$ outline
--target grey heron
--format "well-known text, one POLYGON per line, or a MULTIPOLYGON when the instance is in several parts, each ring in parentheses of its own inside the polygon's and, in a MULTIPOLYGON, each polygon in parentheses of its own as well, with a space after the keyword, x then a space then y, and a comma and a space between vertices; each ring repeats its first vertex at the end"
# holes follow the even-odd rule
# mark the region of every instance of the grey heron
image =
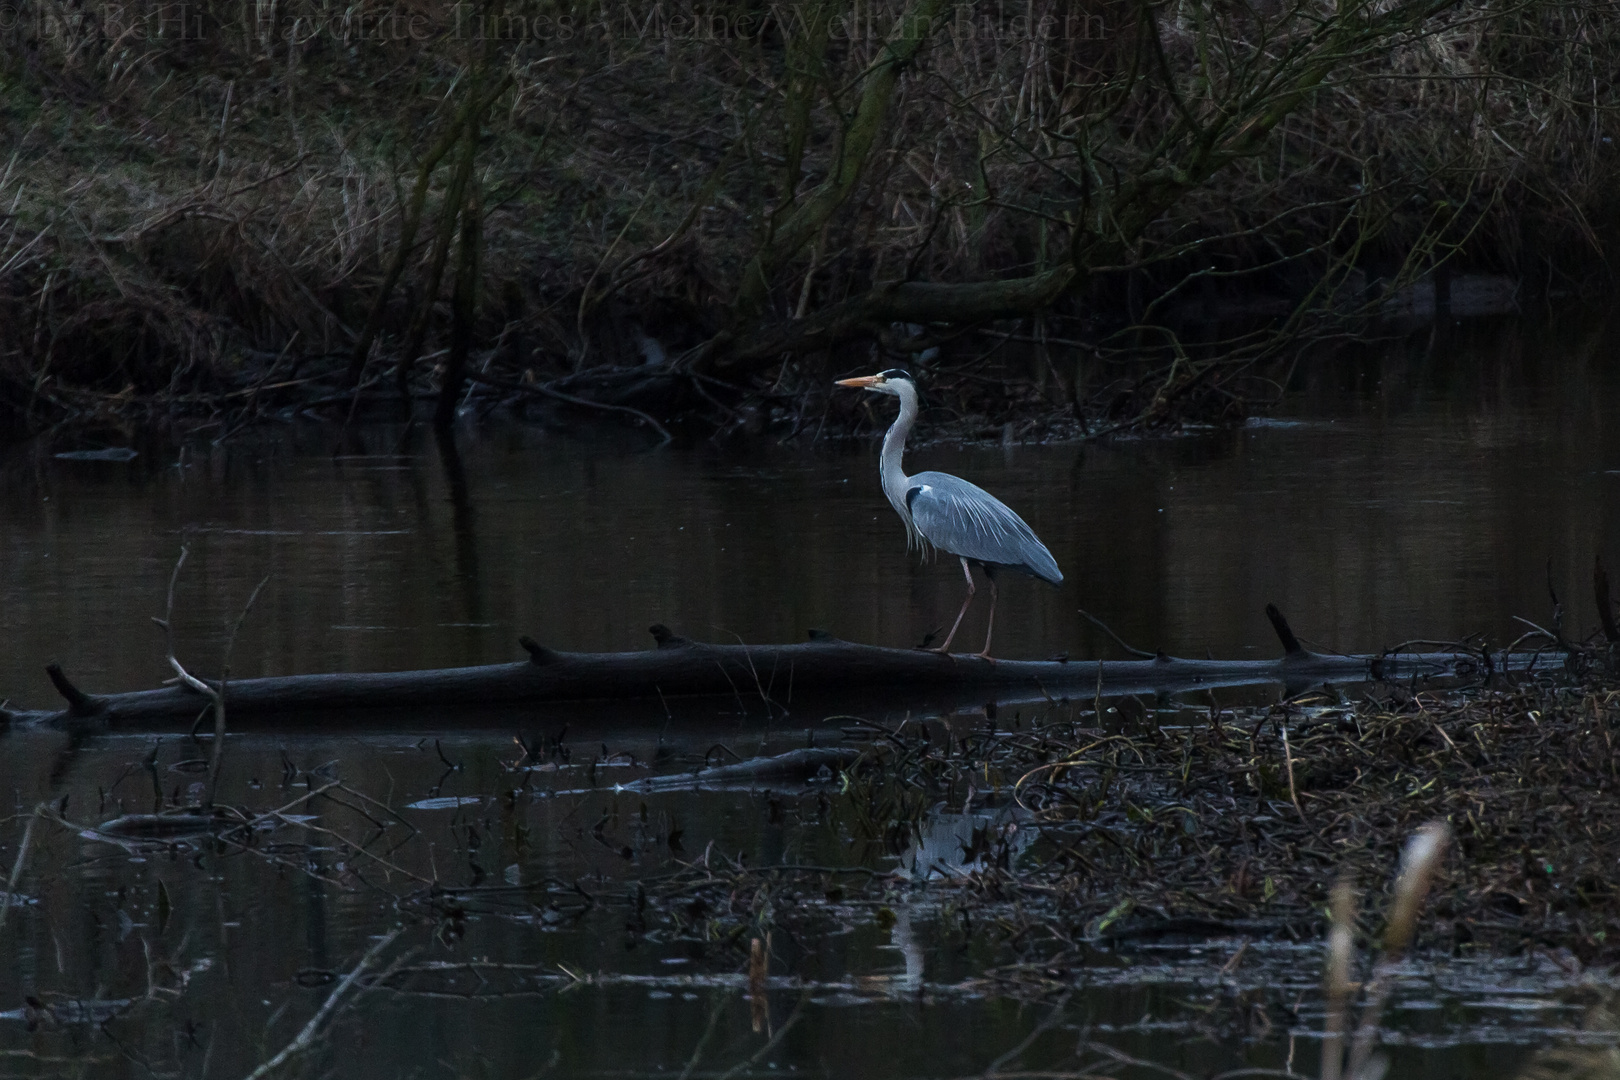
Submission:
POLYGON ((918 415, 918 395, 914 378, 902 369, 889 369, 876 375, 840 380, 835 385, 870 390, 899 398, 900 413, 885 435, 880 462, 880 479, 883 492, 906 525, 909 547, 933 548, 959 557, 967 583, 967 594, 944 643, 932 651, 946 653, 976 592, 971 566, 980 566, 991 586, 991 607, 984 648, 978 655, 988 661, 996 599, 995 571, 1013 569, 1059 586, 1064 578, 1050 552, 1016 512, 977 485, 944 472, 928 471, 907 477, 901 464, 906 440, 918 415))

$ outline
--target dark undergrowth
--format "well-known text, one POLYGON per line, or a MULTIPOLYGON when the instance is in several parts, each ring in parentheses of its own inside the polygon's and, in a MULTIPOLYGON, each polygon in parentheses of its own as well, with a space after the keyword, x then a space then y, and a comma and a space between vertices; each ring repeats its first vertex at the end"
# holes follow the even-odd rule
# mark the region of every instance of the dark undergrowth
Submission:
POLYGON ((332 11, 293 3, 249 12, 216 4, 64 5, 29 0, 1 30, 0 125, 9 146, 0 186, 0 412, 13 432, 84 417, 215 422, 214 436, 279 409, 355 419, 401 401, 440 402, 440 418, 494 397, 660 425, 794 428, 832 373, 923 357, 956 408, 997 425, 1072 421, 1078 433, 1232 421, 1263 405, 1304 342, 1366 331, 1368 319, 1418 295, 1444 305, 1452 271, 1498 275, 1521 299, 1605 286, 1599 268, 1612 233, 1619 21, 1602 5, 1481 1, 1426 6, 1417 22, 1358 23, 1332 48, 1311 36, 1351 15, 1331 5, 1040 5, 1019 18, 985 4, 673 6, 399 4, 332 11), (992 286, 1036 282, 1020 302, 970 302, 911 322, 900 285, 992 286), (989 390, 970 388, 988 354, 1003 364, 989 390), (892 87, 879 70, 904 45, 892 87), (904 18, 930 17, 908 45, 904 18))

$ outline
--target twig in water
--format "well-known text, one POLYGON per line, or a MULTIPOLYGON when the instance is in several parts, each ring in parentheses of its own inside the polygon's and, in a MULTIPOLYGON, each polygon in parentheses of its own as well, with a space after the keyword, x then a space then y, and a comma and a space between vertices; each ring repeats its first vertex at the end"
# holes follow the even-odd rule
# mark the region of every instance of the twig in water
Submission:
POLYGON ((707 1026, 692 1053, 678 1080, 689 1080, 700 1060, 704 1050, 715 1031, 721 1016, 725 1010, 727 1001, 725 996, 719 996, 711 1012, 707 1026))
POLYGON ((1328 937, 1328 956, 1325 974, 1327 1004, 1322 1052, 1321 1080, 1340 1080, 1344 1062, 1344 1039, 1350 990, 1355 911, 1355 897, 1350 881, 1342 878, 1333 888, 1331 905, 1332 923, 1328 937))
POLYGON ((987 1080, 998 1075, 1003 1067, 1017 1061, 1041 1036, 1054 1027, 1065 1014, 1072 993, 1066 991, 1042 1021, 1018 1044, 994 1060, 987 1066, 983 1075, 987 1080))
MULTIPOLYGON (((1513 616, 1513 620, 1530 627, 1533 633, 1540 634, 1566 651, 1570 651, 1571 647, 1562 637, 1561 633, 1549 630, 1529 620, 1519 616, 1513 616)), ((1515 640, 1514 645, 1531 634, 1526 634, 1515 640)))
POLYGON ((212 807, 222 758, 222 751, 226 727, 225 694, 229 673, 230 656, 242 625, 269 577, 262 579, 254 589, 228 636, 224 652, 222 673, 217 689, 189 673, 175 656, 172 621, 176 585, 179 574, 189 554, 189 546, 183 545, 172 572, 167 592, 165 615, 162 619, 154 617, 153 622, 164 632, 168 662, 176 673, 176 680, 208 698, 211 703, 215 716, 214 744, 211 751, 204 807, 212 807))
POLYGON ((1393 979, 1394 970, 1415 936, 1417 919, 1451 832, 1450 826, 1441 820, 1422 826, 1409 840, 1403 853, 1383 943, 1383 954, 1374 971, 1351 1050, 1347 1073, 1350 1080, 1362 1080, 1383 1074, 1373 1056, 1381 1013, 1393 979))
POLYGON ((349 972, 328 997, 317 1012, 294 1039, 272 1058, 257 1067, 245 1080, 262 1080, 297 1054, 307 1051, 314 1043, 322 1027, 336 1010, 343 998, 377 957, 401 935, 403 928, 396 928, 387 934, 367 951, 354 969, 349 972))
POLYGON ((165 616, 161 619, 154 617, 153 621, 165 634, 167 660, 177 674, 175 679, 211 700, 217 713, 223 708, 219 694, 204 682, 191 675, 178 661, 174 651, 172 627, 172 614, 176 584, 181 569, 189 553, 189 546, 183 544, 180 554, 172 571, 167 593, 165 616))
POLYGON ((750 1003, 751 1020, 753 1031, 757 1033, 764 1029, 769 1017, 768 1002, 765 990, 768 967, 768 946, 758 937, 754 937, 751 942, 748 970, 748 996, 750 1003))
POLYGON ((1157 658, 1157 653, 1139 649, 1128 644, 1108 626, 1104 622, 1083 609, 1077 609, 1080 614, 1109 637, 1124 650, 1131 654, 1142 658, 1151 659, 1157 658))
POLYGON ((1286 723, 1280 726, 1282 743, 1285 754, 1285 764, 1291 800, 1303 823, 1306 818, 1298 797, 1295 780, 1293 762, 1286 723))
POLYGON ((1552 556, 1548 556, 1546 567, 1546 578, 1547 588, 1552 605, 1552 623, 1558 644, 1563 647, 1568 647, 1563 637, 1562 631, 1563 615, 1563 606, 1554 587, 1552 574, 1553 564, 1552 556))
POLYGON ((1599 556, 1595 559, 1594 576, 1594 593, 1599 612, 1600 621, 1607 639, 1611 643, 1620 643, 1620 628, 1617 628, 1608 575, 1599 556))
POLYGON ((33 831, 45 804, 40 804, 28 821, 8 883, 5 897, 0 903, 0 928, 4 927, 30 849, 33 831))
POLYGON ((209 808, 213 807, 219 772, 222 765, 226 726, 225 700, 230 669, 230 660, 236 638, 258 595, 270 578, 267 574, 255 587, 229 634, 224 651, 218 695, 215 705, 215 724, 214 743, 211 749, 207 789, 203 807, 209 808))
POLYGON ((743 1070, 754 1066, 776 1047, 801 1018, 812 992, 807 988, 801 996, 793 1012, 783 1024, 757 1052, 746 1060, 735 1065, 720 1076, 717 1080, 729 1080, 743 1070))

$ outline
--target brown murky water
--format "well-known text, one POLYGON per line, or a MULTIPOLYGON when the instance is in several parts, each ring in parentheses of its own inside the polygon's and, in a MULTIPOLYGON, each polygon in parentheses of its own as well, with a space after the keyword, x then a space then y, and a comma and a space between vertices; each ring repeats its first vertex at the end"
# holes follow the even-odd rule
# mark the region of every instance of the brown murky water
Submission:
MULTIPOLYGON (((1008 956, 990 927, 971 933, 928 887, 895 884, 892 925, 867 910, 833 911, 822 934, 773 938, 770 1014, 755 1032, 735 950, 724 943, 635 930, 625 884, 713 852, 765 863, 898 865, 827 821, 825 788, 794 789, 777 812, 762 792, 614 792, 629 760, 677 771, 720 744, 743 755, 795 747, 825 719, 681 702, 633 720, 588 707, 449 733, 414 715, 399 733, 297 728, 232 736, 220 799, 287 817, 263 820, 253 851, 205 839, 118 846, 41 819, 0 936, 0 1054, 17 1074, 243 1076, 290 1041, 378 934, 409 926, 379 962, 413 965, 412 984, 367 994, 293 1070, 340 1076, 725 1075, 954 1076, 981 1072, 1049 1016, 985 992, 974 975, 1008 956), (364 828, 354 812, 308 794, 335 780, 374 799, 382 861, 358 859, 319 830, 364 828), (574 753, 552 772, 518 768, 524 741, 559 735, 574 753), (478 891, 434 931, 431 882, 478 891), (803 996, 796 979, 814 984, 791 1031, 767 1046, 803 996)), ((221 448, 137 442, 131 461, 60 459, 56 453, 130 445, 117 438, 43 441, 0 455, 0 697, 35 707, 53 703, 41 667, 56 659, 89 691, 151 686, 166 675, 156 616, 180 545, 192 549, 175 598, 179 652, 195 670, 216 671, 227 629, 259 579, 270 578, 234 649, 233 675, 402 668, 516 659, 520 632, 560 649, 640 649, 653 621, 706 640, 799 640, 811 626, 854 640, 905 645, 950 619, 961 596, 958 569, 908 558, 901 526, 877 489, 873 444, 641 451, 633 436, 595 443, 502 425, 462 434, 458 468, 415 433, 285 428, 221 448)), ((1478 322, 1300 371, 1278 416, 1239 430, 1101 446, 918 448, 907 464, 968 475, 1024 513, 1068 575, 1061 590, 1016 577, 1003 588, 996 647, 1001 656, 1114 655, 1076 611, 1084 606, 1137 644, 1191 654, 1270 655, 1276 648, 1261 608, 1274 600, 1304 636, 1328 648, 1365 651, 1412 637, 1516 636, 1516 614, 1546 620, 1548 559, 1570 631, 1595 622, 1588 596, 1592 556, 1620 565, 1620 369, 1601 323, 1478 322)), ((1242 1067, 1314 1069, 1321 1017, 1315 944, 1257 946, 1228 968, 1239 941, 1118 954, 1081 979, 1081 990, 1014 1068, 1040 1068, 1086 1039, 1200 1077, 1242 1067)), ((1534 955, 1413 969, 1388 1022, 1397 1075, 1509 1076, 1535 1045, 1613 1037, 1579 1031, 1584 1013, 1573 979, 1534 955)), ((11 733, 0 774, 16 815, 0 829, 0 874, 9 870, 32 809, 44 799, 75 825, 194 800, 208 749, 175 735, 11 733)))

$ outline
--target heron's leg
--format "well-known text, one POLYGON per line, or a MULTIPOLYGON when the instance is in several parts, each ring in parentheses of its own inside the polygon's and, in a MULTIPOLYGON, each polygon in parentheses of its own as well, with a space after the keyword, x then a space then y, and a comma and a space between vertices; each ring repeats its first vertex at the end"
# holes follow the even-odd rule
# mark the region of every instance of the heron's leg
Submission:
POLYGON ((987 576, 989 580, 991 593, 991 605, 987 627, 987 632, 983 650, 978 656, 994 664, 994 660, 989 654, 992 635, 997 594, 997 587, 994 577, 987 572, 987 576))
POLYGON ((948 654, 949 647, 971 601, 976 590, 969 565, 964 556, 960 559, 967 583, 967 593, 954 623, 943 644, 930 650, 939 653, 948 654))

